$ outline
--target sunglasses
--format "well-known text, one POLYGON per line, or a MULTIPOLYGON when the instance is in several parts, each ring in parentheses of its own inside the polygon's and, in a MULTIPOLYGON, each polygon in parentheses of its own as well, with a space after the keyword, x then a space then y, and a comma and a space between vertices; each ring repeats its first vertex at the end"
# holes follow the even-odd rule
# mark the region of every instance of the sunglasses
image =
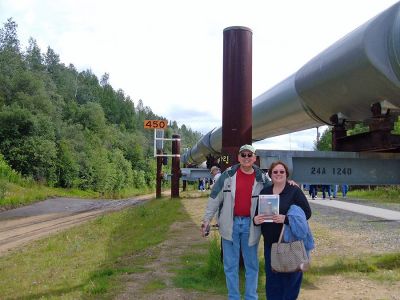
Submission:
POLYGON ((253 153, 246 153, 248 154, 244 153, 240 153, 240 156, 243 158, 248 157, 249 158, 253 156, 253 153))
POLYGON ((282 170, 277 171, 279 170, 275 170, 271 172, 274 174, 279 174, 277 173, 281 174, 285 174, 285 172, 286 171, 282 170))

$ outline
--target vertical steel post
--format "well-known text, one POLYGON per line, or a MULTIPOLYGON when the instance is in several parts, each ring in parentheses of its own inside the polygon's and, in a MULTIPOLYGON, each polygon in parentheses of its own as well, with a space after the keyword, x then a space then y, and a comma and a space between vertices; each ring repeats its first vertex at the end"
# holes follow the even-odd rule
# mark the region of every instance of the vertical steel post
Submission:
POLYGON ((339 119, 339 115, 335 114, 330 117, 330 120, 334 126, 333 125, 332 132, 332 151, 342 151, 344 150, 340 149, 340 144, 339 140, 342 138, 346 137, 347 133, 347 131, 344 125, 344 121, 339 119))
POLYGON ((234 26, 225 28, 223 34, 223 101, 222 124, 222 146, 221 169, 224 170, 237 162, 237 154, 241 144, 252 144, 252 31, 247 27, 234 26))
POLYGON ((179 182, 181 174, 180 169, 180 135, 176 134, 173 134, 172 137, 174 139, 178 139, 172 141, 172 154, 177 155, 172 157, 172 169, 171 188, 171 198, 179 197, 179 182))
POLYGON ((346 137, 347 134, 345 133, 347 132, 344 126, 342 125, 334 125, 332 129, 332 151, 344 151, 340 149, 340 143, 338 142, 340 138, 346 137))
MULTIPOLYGON (((184 180, 182 182, 182 190, 185 191, 186 191, 187 186, 187 182, 188 181, 184 180)), ((183 167, 185 168, 188 166, 185 164, 183 164, 183 167)))
MULTIPOLYGON (((156 165, 157 163, 156 180, 156 198, 161 198, 161 193, 162 175, 162 167, 163 157, 159 156, 157 156, 156 165)), ((163 153, 162 150, 157 150, 157 154, 159 154, 159 155, 163 153)))

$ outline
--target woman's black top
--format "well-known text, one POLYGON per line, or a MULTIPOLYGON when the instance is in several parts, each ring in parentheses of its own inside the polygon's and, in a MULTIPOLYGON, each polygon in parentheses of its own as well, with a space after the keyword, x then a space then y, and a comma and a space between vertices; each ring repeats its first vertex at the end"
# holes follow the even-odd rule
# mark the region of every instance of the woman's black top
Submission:
MULTIPOLYGON (((311 217, 311 209, 308 202, 304 194, 299 187, 294 185, 289 185, 287 182, 283 190, 280 194, 279 205, 279 214, 286 215, 291 205, 294 204, 302 208, 305 213, 307 220, 311 217)), ((261 224, 261 229, 264 239, 264 245, 270 247, 271 245, 279 240, 279 236, 282 229, 283 224, 279 223, 273 223, 265 222, 261 224)), ((273 185, 263 189, 259 194, 273 194, 273 185)), ((289 224, 286 216, 285 224, 289 224)), ((256 216, 258 213, 258 205, 257 207, 256 216)))

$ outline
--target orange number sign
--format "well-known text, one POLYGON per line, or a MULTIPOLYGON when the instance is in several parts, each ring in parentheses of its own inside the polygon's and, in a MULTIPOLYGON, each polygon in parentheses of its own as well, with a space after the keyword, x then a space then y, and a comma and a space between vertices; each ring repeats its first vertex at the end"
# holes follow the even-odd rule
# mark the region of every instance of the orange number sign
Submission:
POLYGON ((147 129, 166 129, 167 127, 167 121, 165 120, 145 120, 144 123, 144 128, 147 129))

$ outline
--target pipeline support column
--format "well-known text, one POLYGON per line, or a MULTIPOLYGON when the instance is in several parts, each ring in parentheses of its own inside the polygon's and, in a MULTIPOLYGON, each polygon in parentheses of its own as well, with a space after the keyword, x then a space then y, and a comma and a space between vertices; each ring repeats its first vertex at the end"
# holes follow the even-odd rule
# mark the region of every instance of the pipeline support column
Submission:
POLYGON ((223 170, 237 162, 237 156, 240 145, 252 143, 252 32, 249 28, 238 26, 224 28, 223 37, 223 102, 222 125, 222 145, 221 168, 223 170))

